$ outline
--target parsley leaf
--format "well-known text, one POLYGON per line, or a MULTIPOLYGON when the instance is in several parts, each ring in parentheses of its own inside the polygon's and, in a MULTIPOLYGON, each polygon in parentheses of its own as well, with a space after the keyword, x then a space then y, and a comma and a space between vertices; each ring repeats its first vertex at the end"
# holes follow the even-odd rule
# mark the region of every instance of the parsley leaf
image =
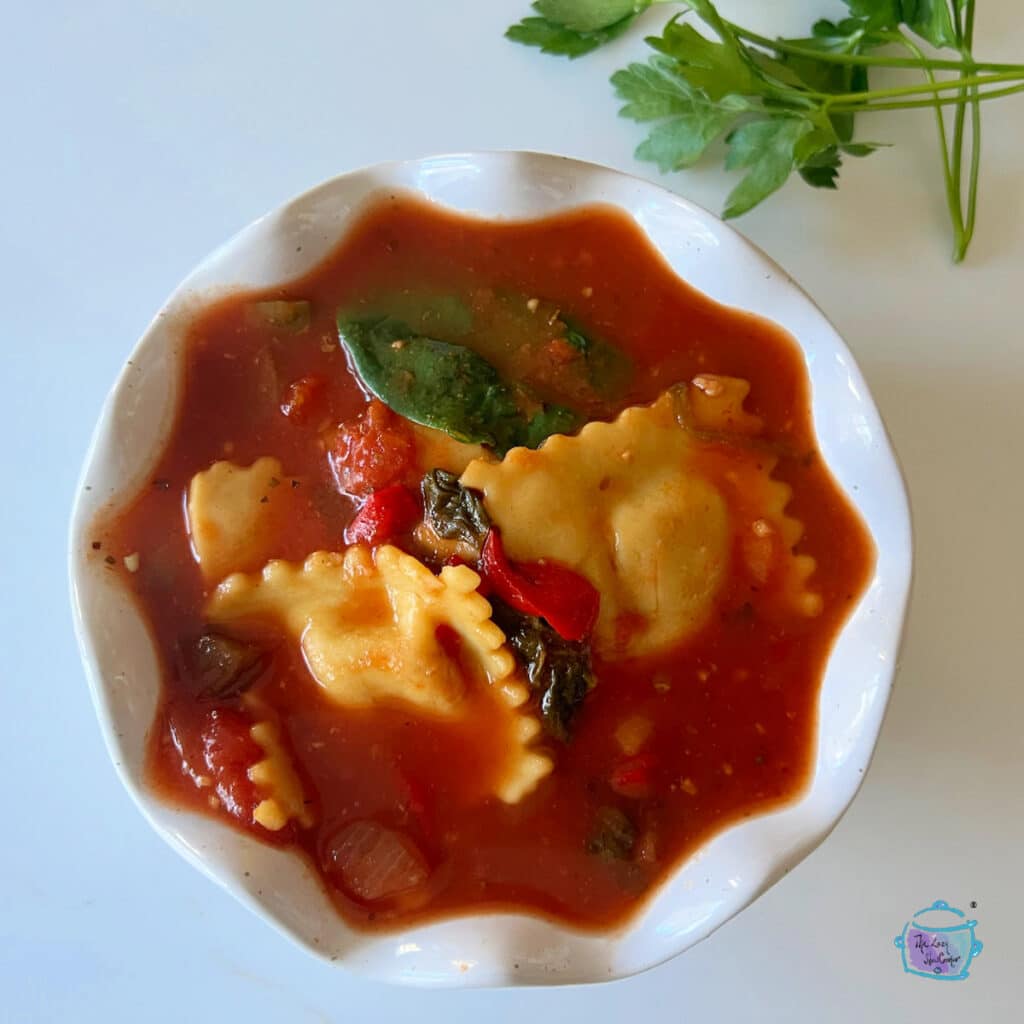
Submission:
POLYGON ((532 7, 543 17, 550 21, 569 29, 581 32, 591 32, 606 28, 639 13, 651 5, 654 0, 536 0, 532 7))
POLYGON ((711 142, 730 127, 751 105, 742 97, 730 95, 713 102, 704 90, 694 87, 678 70, 675 62, 665 57, 655 56, 646 64, 633 64, 612 76, 612 83, 620 97, 628 102, 620 110, 621 115, 640 122, 660 120, 636 150, 636 158, 656 163, 662 172, 689 167, 697 161, 711 142))
POLYGON ((755 63, 744 56, 739 48, 726 42, 715 42, 702 35, 691 25, 674 19, 666 27, 661 37, 648 37, 646 41, 651 47, 674 60, 690 85, 705 92, 711 99, 716 100, 730 94, 746 95, 759 93, 761 83, 755 63))
MULTIPOLYGON (((838 187, 836 182, 841 164, 841 158, 838 147, 834 145, 826 145, 820 149, 811 151, 801 160, 798 152, 798 170, 801 177, 804 181, 813 187, 834 189, 838 187)), ((797 146, 799 152, 800 145, 806 141, 809 136, 805 136, 797 146)))
POLYGON ((847 143, 842 145, 841 149, 843 153, 856 157, 864 157, 869 155, 876 150, 880 148, 887 148, 888 144, 871 142, 862 142, 860 143, 847 143))
POLYGON ((527 17, 517 24, 510 27, 505 34, 508 39, 522 44, 539 48, 542 52, 554 55, 566 56, 573 59, 591 52, 606 43, 626 29, 632 19, 624 19, 620 26, 598 32, 582 33, 569 29, 540 17, 527 17))
MULTIPOLYGON (((865 31, 861 22, 850 19, 838 26, 824 20, 816 23, 809 38, 788 39, 783 42, 805 52, 797 54, 781 53, 778 60, 791 70, 805 86, 820 92, 835 94, 866 91, 869 87, 868 70, 865 66, 831 62, 817 58, 816 52, 826 56, 830 54, 862 54, 866 49, 882 43, 865 31)), ((830 114, 833 126, 841 141, 848 142, 853 138, 854 114, 830 114)))
POLYGON ((784 184, 797 163, 795 149, 801 139, 814 129, 807 119, 795 117, 773 117, 744 124, 728 137, 729 150, 726 159, 726 169, 748 168, 748 172, 727 198, 724 215, 728 219, 746 212, 784 184))
MULTIPOLYGON (((948 0, 845 0, 853 16, 861 19, 868 30, 897 30, 902 23, 935 47, 956 47, 957 36, 948 0)), ((956 0, 961 6, 965 6, 964 0, 956 0)))
POLYGON ((537 0, 532 6, 539 14, 524 18, 506 31, 505 36, 512 41, 539 48, 542 52, 574 59, 589 53, 619 36, 629 28, 637 14, 655 0, 537 0))
MULTIPOLYGON (((622 104, 620 115, 648 125, 647 134, 635 154, 667 171, 690 167, 724 133, 727 143, 726 168, 747 171, 726 201, 725 216, 736 217, 778 189, 794 170, 812 187, 835 189, 844 156, 864 157, 875 151, 880 143, 854 141, 854 118, 873 111, 930 107, 937 122, 947 200, 954 236, 954 260, 962 260, 973 233, 977 206, 981 101, 1024 91, 1024 64, 978 62, 971 52, 976 0, 844 0, 848 17, 817 20, 805 37, 772 39, 725 19, 711 0, 686 0, 684 13, 696 15, 709 35, 675 14, 658 35, 645 40, 656 53, 646 64, 637 62, 614 74, 611 81, 622 104), (875 66, 918 72, 914 83, 872 87, 868 75, 875 66), (925 56, 919 42, 955 50, 955 60, 925 56), (947 105, 955 108, 951 133, 941 115, 947 105), (950 80, 942 72, 953 72, 960 77, 950 80)), ((508 30, 509 37, 552 52, 578 57, 625 31, 640 12, 664 0, 535 0, 537 15, 508 30)))

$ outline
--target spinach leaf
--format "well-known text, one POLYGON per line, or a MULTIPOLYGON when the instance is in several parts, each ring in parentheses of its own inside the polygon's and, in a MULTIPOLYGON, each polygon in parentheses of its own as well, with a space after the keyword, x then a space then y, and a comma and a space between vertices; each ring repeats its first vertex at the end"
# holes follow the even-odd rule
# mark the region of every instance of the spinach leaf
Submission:
POLYGON ((555 738, 567 743, 570 737, 572 721, 583 701, 596 682, 591 665, 589 645, 565 640, 539 618, 522 614, 491 597, 494 620, 505 634, 507 641, 526 671, 529 686, 539 697, 541 718, 547 732, 555 738))
POLYGON ((400 321, 417 334, 426 334, 439 340, 460 343, 462 338, 472 331, 474 320, 473 313, 466 301, 459 295, 425 286, 419 287, 389 289, 374 295, 361 313, 361 317, 383 319, 388 317, 400 321))
POLYGON ((511 435, 512 439, 502 451, 518 445, 536 449, 548 437, 554 434, 566 434, 574 432, 582 423, 582 418, 567 407, 551 403, 543 403, 541 410, 534 414, 525 424, 525 429, 516 428, 511 435))
POLYGON ((415 334, 401 321, 390 317, 376 320, 351 320, 339 313, 338 336, 366 388, 396 412, 414 422, 440 429, 461 441, 485 444, 502 454, 519 445, 535 447, 550 434, 572 432, 582 421, 575 412, 563 406, 537 402, 529 393, 508 384, 488 361, 464 346, 415 334), (531 416, 524 410, 528 407, 540 408, 531 416))
POLYGON ((591 346, 589 338, 581 332, 567 324, 565 337, 568 344, 585 356, 589 353, 591 346))
POLYGON ((620 349, 597 337, 583 331, 573 320, 562 317, 562 321, 565 325, 565 341, 583 355, 590 386, 600 395, 606 398, 617 398, 627 390, 632 378, 633 368, 632 360, 620 349))
POLYGON ((600 807, 596 813, 590 836, 587 841, 587 851, 606 860, 624 860, 630 856, 637 837, 636 827, 623 811, 610 805, 600 807))
POLYGON ((235 698, 247 691, 261 676, 271 662, 269 652, 251 643, 236 639, 212 629, 207 629, 199 635, 179 641, 179 652, 182 671, 199 700, 225 700, 235 698))
POLYGON ((423 478, 421 483, 425 520, 439 537, 467 542, 479 550, 490 527, 490 520, 478 493, 461 485, 455 475, 443 469, 434 469, 423 478))

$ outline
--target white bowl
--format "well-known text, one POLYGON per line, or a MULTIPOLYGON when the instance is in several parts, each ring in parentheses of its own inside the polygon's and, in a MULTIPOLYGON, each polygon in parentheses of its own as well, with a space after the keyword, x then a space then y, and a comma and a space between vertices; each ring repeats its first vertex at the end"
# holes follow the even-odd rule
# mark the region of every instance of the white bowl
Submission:
POLYGON ((176 289, 138 344, 106 402, 85 462, 71 527, 70 570, 76 630, 93 697, 109 750, 124 783, 154 828, 180 853, 259 915, 314 953, 378 979, 432 986, 484 986, 602 981, 639 972, 678 954, 711 933, 768 888, 828 835, 856 793, 871 757, 893 680, 911 579, 912 547, 907 492, 881 420, 852 356, 822 312, 776 264, 716 217, 656 185, 605 168, 547 155, 514 152, 453 155, 382 165, 337 177, 268 214, 214 252, 176 289), (628 212, 680 276, 714 299, 764 316, 788 329, 801 345, 812 384, 814 422, 824 459, 864 519, 878 548, 874 576, 834 647, 821 688, 817 755, 813 778, 804 796, 785 809, 742 822, 720 834, 679 867, 629 926, 607 935, 583 934, 540 918, 511 914, 464 916, 381 936, 354 932, 337 915, 302 858, 261 844, 211 819, 175 809, 157 800, 143 782, 144 750, 159 691, 158 662, 146 627, 130 597, 90 551, 90 525, 100 510, 132 494, 152 470, 172 421, 179 387, 184 327, 196 305, 225 290, 268 286, 304 274, 332 249, 370 198, 388 189, 404 189, 451 209, 493 218, 533 218, 589 203, 610 203, 628 212))

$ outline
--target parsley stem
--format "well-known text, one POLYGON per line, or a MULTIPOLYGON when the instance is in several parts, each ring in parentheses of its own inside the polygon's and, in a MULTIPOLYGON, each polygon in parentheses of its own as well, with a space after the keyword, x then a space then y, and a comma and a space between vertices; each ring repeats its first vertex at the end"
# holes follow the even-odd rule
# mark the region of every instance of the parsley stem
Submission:
POLYGON ((836 106, 871 102, 876 99, 901 97, 956 90, 962 98, 965 89, 1012 81, 1021 82, 1024 76, 1021 72, 985 75, 971 75, 947 81, 940 81, 876 90, 846 93, 809 93, 822 99, 826 108, 836 106))
MULTIPOLYGON (((961 102, 958 96, 911 101, 872 103, 851 103, 829 108, 829 114, 852 113, 863 113, 875 111, 912 109, 954 106, 961 102)), ((980 93, 975 97, 975 101, 982 101, 1024 92, 1024 81, 1016 85, 980 93)))
POLYGON ((747 41, 778 53, 809 58, 819 62, 862 66, 919 69, 926 66, 934 71, 948 71, 961 72, 967 70, 998 72, 1015 72, 1024 74, 1024 64, 1014 64, 949 60, 925 58, 922 53, 921 59, 900 58, 826 51, 804 47, 781 40, 775 40, 750 31, 728 22, 735 35, 747 41))
MULTIPOLYGON (((980 92, 977 86, 962 88, 959 94, 961 101, 954 117, 953 166, 954 183, 958 204, 963 202, 962 176, 964 127, 967 113, 967 97, 970 96, 970 110, 972 131, 971 156, 967 195, 967 219, 954 247, 954 260, 959 263, 964 258, 973 234, 976 212, 981 143, 980 92)), ((968 0, 963 13, 963 27, 957 26, 960 37, 961 51, 969 61, 973 43, 975 0, 968 0)), ((970 71, 961 72, 961 86, 970 76, 970 71)))
MULTIPOLYGON (((955 251, 959 251, 964 235, 963 217, 960 192, 951 165, 950 149, 942 106, 937 105, 934 109, 948 209, 955 239, 955 251)), ((911 39, 899 32, 886 33, 890 41, 903 47, 919 59, 925 75, 931 84, 935 83, 934 71, 926 64, 923 52, 911 39)))

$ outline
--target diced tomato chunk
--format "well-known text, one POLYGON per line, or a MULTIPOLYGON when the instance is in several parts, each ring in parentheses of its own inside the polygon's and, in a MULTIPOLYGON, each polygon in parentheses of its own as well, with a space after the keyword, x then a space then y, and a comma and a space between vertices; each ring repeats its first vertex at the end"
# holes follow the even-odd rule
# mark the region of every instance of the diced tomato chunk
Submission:
POLYGON ((301 423, 309 422, 316 414, 321 404, 325 383, 322 377, 314 375, 299 378, 288 385, 281 400, 280 409, 283 415, 296 422, 301 423))
POLYGON ((344 538, 347 544, 365 543, 371 546, 377 546, 404 534, 420 519, 422 514, 419 503, 409 489, 400 484, 395 484, 369 495, 345 531, 344 538))
POLYGON ((251 721, 243 712, 233 709, 217 708, 207 713, 200 728, 198 745, 188 739, 190 728, 177 729, 172 726, 172 736, 188 773, 202 790, 215 794, 224 810, 243 824, 256 828, 253 822, 253 812, 263 798, 248 775, 249 769, 264 757, 263 749, 250 735, 251 721))
POLYGON ((564 366, 581 358, 580 352, 572 346, 569 342, 562 338, 555 338, 548 343, 545 350, 548 357, 555 366, 564 366))
POLYGON ((613 767, 609 780, 610 786, 616 793, 627 798, 640 799, 651 795, 653 787, 653 772, 657 761, 653 754, 645 753, 621 760, 613 767))
POLYGON ((381 402, 374 399, 357 419, 339 426, 330 455, 330 461, 339 489, 353 497, 362 498, 397 483, 410 480, 415 471, 415 441, 410 425, 381 402))

